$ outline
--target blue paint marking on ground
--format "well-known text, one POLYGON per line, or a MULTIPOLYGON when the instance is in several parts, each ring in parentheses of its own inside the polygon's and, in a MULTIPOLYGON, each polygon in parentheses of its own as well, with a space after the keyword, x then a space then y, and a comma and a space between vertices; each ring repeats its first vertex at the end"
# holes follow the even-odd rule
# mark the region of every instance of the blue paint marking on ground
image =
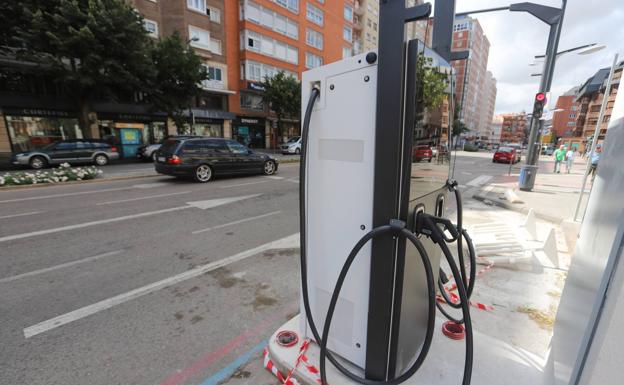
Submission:
POLYGON ((230 364, 223 368, 213 375, 202 382, 201 385, 215 385, 225 380, 231 376, 238 368, 248 362, 253 356, 261 351, 267 345, 268 341, 264 340, 250 350, 246 352, 240 356, 230 364))

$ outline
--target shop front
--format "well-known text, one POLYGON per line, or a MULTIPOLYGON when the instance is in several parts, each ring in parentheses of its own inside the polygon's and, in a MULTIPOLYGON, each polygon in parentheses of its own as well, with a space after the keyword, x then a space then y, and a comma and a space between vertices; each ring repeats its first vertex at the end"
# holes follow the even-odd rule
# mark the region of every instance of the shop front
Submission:
POLYGON ((40 148, 56 141, 68 139, 81 139, 85 137, 78 120, 77 113, 69 111, 62 111, 49 109, 35 108, 5 108, 2 109, 10 145, 13 152, 24 152, 40 148))
POLYGON ((267 127, 266 119, 262 118, 248 117, 239 117, 233 121, 232 138, 250 148, 261 149, 266 148, 267 136, 267 127))
POLYGON ((196 118, 191 132, 195 135, 205 136, 212 137, 223 137, 224 133, 224 119, 200 118, 196 118))
POLYGON ((131 158, 136 156, 137 149, 142 145, 161 143, 167 135, 167 124, 164 116, 158 116, 135 114, 122 114, 98 113, 98 128, 100 138, 121 148, 121 156, 125 158, 131 158))

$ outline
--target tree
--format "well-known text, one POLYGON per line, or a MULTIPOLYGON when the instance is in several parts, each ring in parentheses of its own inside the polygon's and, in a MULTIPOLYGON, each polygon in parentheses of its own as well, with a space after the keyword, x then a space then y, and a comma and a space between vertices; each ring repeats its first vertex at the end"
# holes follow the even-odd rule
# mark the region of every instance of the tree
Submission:
POLYGON ((208 74, 199 56, 183 42, 179 34, 175 31, 173 34, 157 42, 151 50, 151 58, 156 72, 148 95, 155 109, 167 113, 168 117, 172 118, 179 129, 185 124, 181 112, 189 107, 193 97, 201 92, 200 83, 208 78, 208 74))
POLYGON ((301 85, 298 80, 282 71, 271 77, 266 77, 263 83, 265 90, 263 99, 276 114, 277 120, 277 136, 282 137, 282 118, 289 117, 299 119, 299 115, 301 106, 301 85))
MULTIPOLYGON (((461 110, 461 105, 455 99, 455 105, 453 119, 452 136, 455 138, 459 138, 463 134, 470 131, 468 127, 460 120, 461 110)), ((458 144, 455 141, 454 145, 458 144)))
POLYGON ((40 62, 42 70, 49 74, 76 103, 80 112, 80 126, 87 133, 90 122, 91 104, 96 97, 106 97, 113 100, 123 97, 130 98, 137 93, 145 92, 150 78, 154 75, 149 53, 150 38, 143 27, 142 17, 124 0, 51 0, 46 2, 45 8, 34 5, 24 9, 29 25, 20 32, 20 39, 24 42, 25 52, 21 58, 40 62))

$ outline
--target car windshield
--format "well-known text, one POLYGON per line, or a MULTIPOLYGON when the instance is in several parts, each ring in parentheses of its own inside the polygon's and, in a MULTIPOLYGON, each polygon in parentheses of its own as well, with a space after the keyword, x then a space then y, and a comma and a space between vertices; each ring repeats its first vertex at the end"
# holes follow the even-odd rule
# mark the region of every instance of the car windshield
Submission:
POLYGON ((290 138, 287 143, 294 143, 299 141, 299 137, 292 137, 294 138, 290 138))
POLYGON ((507 147, 502 147, 498 149, 498 152, 507 153, 511 153, 513 150, 513 148, 507 147))
POLYGON ((177 148, 180 143, 180 140, 171 139, 167 139, 162 145, 160 149, 162 152, 167 153, 173 153, 177 148))

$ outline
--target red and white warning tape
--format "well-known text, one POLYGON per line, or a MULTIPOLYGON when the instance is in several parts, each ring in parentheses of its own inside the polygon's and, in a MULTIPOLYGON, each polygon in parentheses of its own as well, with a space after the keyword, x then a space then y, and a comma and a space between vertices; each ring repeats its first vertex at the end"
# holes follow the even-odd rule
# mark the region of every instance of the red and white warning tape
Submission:
POLYGON ((276 368, 269 355, 268 348, 265 348, 263 353, 264 359, 264 367, 277 377, 279 381, 286 385, 300 385, 298 381, 292 376, 299 365, 303 362, 303 366, 307 372, 313 376, 316 383, 321 384, 320 371, 319 369, 310 363, 308 358, 305 354, 311 342, 309 339, 306 339, 300 348, 299 354, 293 367, 286 377, 276 368))

